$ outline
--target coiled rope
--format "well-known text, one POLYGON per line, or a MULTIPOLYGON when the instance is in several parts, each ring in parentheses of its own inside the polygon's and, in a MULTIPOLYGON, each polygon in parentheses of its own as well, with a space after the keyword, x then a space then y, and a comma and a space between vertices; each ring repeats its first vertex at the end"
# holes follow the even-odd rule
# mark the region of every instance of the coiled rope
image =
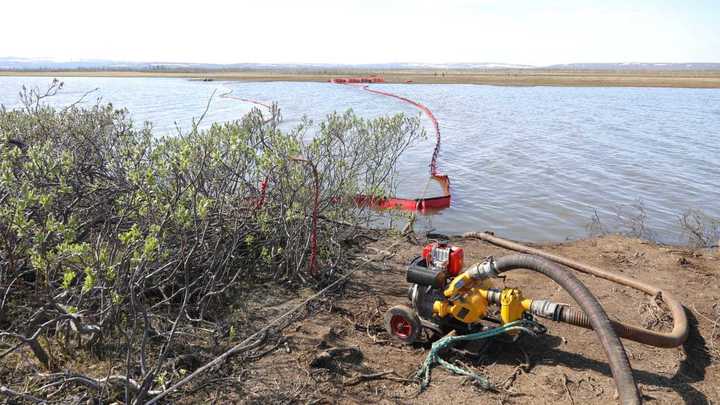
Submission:
POLYGON ((484 389, 493 389, 494 385, 485 377, 477 373, 455 365, 443 359, 440 355, 441 351, 456 343, 463 341, 473 341, 485 339, 513 331, 522 331, 534 335, 534 330, 539 324, 530 319, 521 319, 498 327, 475 333, 460 336, 448 335, 440 339, 433 343, 429 352, 421 367, 417 372, 415 377, 420 380, 421 390, 425 389, 429 386, 431 377, 431 370, 437 364, 446 369, 456 374, 467 376, 475 381, 484 389))

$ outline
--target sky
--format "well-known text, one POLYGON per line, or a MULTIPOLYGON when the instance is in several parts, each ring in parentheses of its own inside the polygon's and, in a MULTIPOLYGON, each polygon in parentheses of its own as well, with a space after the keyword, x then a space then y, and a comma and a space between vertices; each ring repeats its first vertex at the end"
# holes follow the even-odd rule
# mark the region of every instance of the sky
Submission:
POLYGON ((237 0, 220 1, 150 0, 2 0, 0 15, 0 57, 49 58, 57 60, 106 59, 125 61, 234 63, 331 63, 349 64, 411 62, 416 63, 471 63, 490 62, 538 65, 603 62, 720 62, 720 0, 623 1, 617 0, 592 1, 578 0, 541 1, 487 0, 365 0, 361 1, 237 0))

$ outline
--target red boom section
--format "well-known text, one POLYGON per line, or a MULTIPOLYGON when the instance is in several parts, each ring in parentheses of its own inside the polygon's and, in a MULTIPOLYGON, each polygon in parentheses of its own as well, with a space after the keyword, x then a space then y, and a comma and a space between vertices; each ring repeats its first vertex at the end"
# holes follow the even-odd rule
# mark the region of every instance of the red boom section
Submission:
MULTIPOLYGON (((376 94, 395 98, 410 104, 424 112, 433 124, 436 136, 436 142, 430 164, 430 176, 441 185, 444 195, 436 197, 411 199, 394 197, 382 198, 360 195, 353 197, 356 203, 383 209, 399 209, 424 212, 449 208, 451 201, 449 176, 438 173, 437 166, 437 159, 439 154, 441 139, 439 123, 432 111, 423 104, 395 94, 375 89, 370 89, 368 85, 361 87, 366 91, 376 94)), ((313 220, 311 228, 311 251, 309 267, 311 274, 314 274, 317 263, 317 228, 319 189, 317 170, 313 165, 315 185, 314 195, 313 220)), ((383 83, 384 79, 380 77, 370 77, 366 78, 342 78, 332 79, 331 83, 342 84, 383 83)), ((233 96, 232 90, 221 95, 221 97, 234 99, 271 109, 271 106, 260 101, 233 96)), ((256 209, 261 208, 265 201, 268 182, 268 177, 260 184, 260 195, 256 203, 256 209)))
MULTIPOLYGON (((376 94, 397 99, 414 106, 423 112, 429 118, 432 123, 436 137, 436 142, 430 162, 430 176, 441 185, 444 195, 435 197, 411 199, 394 197, 388 198, 378 198, 363 196, 355 197, 358 203, 368 204, 383 209, 400 209, 412 211, 441 210, 449 207, 451 202, 450 183, 449 176, 438 173, 437 164, 437 160, 440 152, 441 138, 439 123, 437 119, 428 107, 420 103, 405 97, 388 92, 375 89, 371 89, 368 85, 364 85, 363 90, 376 94)), ((339 82, 344 84, 349 82, 339 82)))
MULTIPOLYGON (((442 196, 423 198, 376 197, 361 195, 355 196, 355 203, 371 206, 380 209, 398 209, 422 212, 440 210, 450 207, 451 202, 450 183, 449 176, 438 173, 437 162, 440 150, 441 138, 439 123, 437 119, 428 107, 420 103, 405 97, 388 92, 370 88, 368 83, 384 83, 384 79, 379 76, 357 77, 334 78, 330 80, 331 83, 352 85, 357 84, 365 84, 361 89, 375 94, 394 98, 418 108, 431 120, 436 138, 436 142, 430 162, 430 177, 439 183, 442 189, 442 196)), ((220 96, 254 104, 270 110, 270 105, 256 100, 244 98, 232 95, 232 90, 220 96)), ((264 195, 265 187, 261 187, 260 206, 264 201, 264 195)))
POLYGON ((379 76, 373 76, 369 77, 360 77, 338 78, 334 78, 330 80, 331 83, 340 84, 349 84, 372 83, 384 83, 384 78, 379 76))

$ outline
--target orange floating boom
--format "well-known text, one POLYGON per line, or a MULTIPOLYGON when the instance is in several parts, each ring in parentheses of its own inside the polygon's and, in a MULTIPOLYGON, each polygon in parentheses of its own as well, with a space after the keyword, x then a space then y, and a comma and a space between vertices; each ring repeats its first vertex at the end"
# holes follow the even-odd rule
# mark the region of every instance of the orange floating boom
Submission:
MULTIPOLYGON (((404 102, 412 105, 420 110, 429 118, 432 123, 436 137, 436 142, 430 162, 430 177, 441 185, 444 194, 436 197, 411 199, 394 197, 382 198, 363 196, 356 196, 355 201, 359 204, 365 204, 382 209, 401 209, 411 211, 441 210, 449 207, 451 203, 450 183, 449 176, 438 173, 437 164, 437 160, 439 155, 441 140, 439 122, 430 109, 424 105, 408 98, 384 91, 372 89, 367 84, 362 86, 363 90, 376 94, 398 99, 404 102)), ((369 77, 367 78, 335 78, 331 80, 332 83, 341 84, 370 83, 384 83, 383 77, 369 77), (370 82, 361 80, 372 80, 379 79, 379 81, 370 82)))
POLYGON ((340 84, 360 84, 381 83, 385 83, 383 76, 370 76, 368 77, 354 77, 334 78, 330 80, 331 83, 340 84))

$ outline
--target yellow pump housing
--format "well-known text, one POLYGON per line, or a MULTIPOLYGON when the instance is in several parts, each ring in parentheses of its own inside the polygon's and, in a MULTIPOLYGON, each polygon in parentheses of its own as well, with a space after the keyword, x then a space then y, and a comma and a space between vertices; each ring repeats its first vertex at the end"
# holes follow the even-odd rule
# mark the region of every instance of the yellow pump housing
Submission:
POLYGON ((490 280, 475 280, 466 273, 462 273, 453 279, 443 293, 449 300, 435 301, 433 305, 433 312, 440 317, 444 317, 450 315, 462 322, 467 323, 474 323, 479 321, 486 315, 488 306, 487 293, 487 289, 491 287, 490 280))
POLYGON ((530 309, 532 303, 532 299, 524 299, 522 293, 519 289, 503 289, 501 293, 500 300, 501 307, 500 310, 500 316, 503 324, 509 323, 522 318, 523 312, 530 309))
POLYGON ((441 301, 435 301, 433 305, 433 312, 442 317, 450 315, 462 322, 467 323, 476 323, 486 315, 488 303, 487 299, 480 289, 471 288, 466 294, 463 294, 452 301, 445 300, 441 301))
MULTIPOLYGON (((463 323, 476 323, 486 315, 491 292, 488 290, 491 286, 489 280, 485 279, 480 280, 472 278, 468 273, 462 273, 453 279, 442 294, 448 299, 433 302, 433 313, 440 317, 452 316, 463 323)), ((493 297, 493 302, 500 305, 500 316, 502 324, 509 323, 521 319, 524 312, 529 310, 532 304, 532 299, 525 299, 519 289, 506 289, 500 291, 498 303, 497 289, 493 297)))

